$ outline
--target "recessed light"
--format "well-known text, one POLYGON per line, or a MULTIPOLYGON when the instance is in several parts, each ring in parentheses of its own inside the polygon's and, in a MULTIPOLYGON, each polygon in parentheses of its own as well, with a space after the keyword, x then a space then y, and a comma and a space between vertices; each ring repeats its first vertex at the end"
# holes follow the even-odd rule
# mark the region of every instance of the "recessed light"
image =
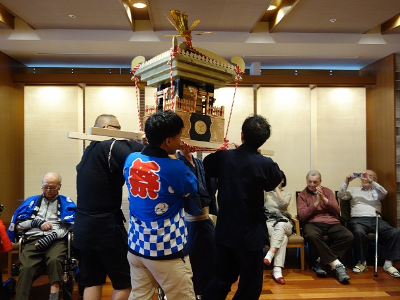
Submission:
POLYGON ((145 3, 141 2, 134 2, 132 5, 133 7, 138 8, 145 8, 147 5, 145 3))
POLYGON ((70 14, 69 17, 72 18, 76 18, 76 15, 70 14))
POLYGON ((333 19, 328 20, 333 23, 337 21, 336 20, 335 18, 331 18, 333 19))

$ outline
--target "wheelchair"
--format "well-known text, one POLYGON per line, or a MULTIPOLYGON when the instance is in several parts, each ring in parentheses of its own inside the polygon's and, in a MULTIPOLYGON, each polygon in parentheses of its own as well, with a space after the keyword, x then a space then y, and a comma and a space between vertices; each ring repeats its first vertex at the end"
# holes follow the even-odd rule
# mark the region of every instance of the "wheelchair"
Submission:
POLYGON ((157 300, 166 300, 165 294, 163 290, 159 285, 157 288, 157 300))
MULTIPOLYGON (((78 258, 74 257, 78 254, 76 250, 72 247, 73 235, 72 229, 70 230, 65 238, 67 242, 67 252, 64 260, 62 276, 60 284, 61 284, 61 288, 62 298, 65 300, 73 300, 73 291, 79 270, 78 258)), ((36 274, 33 280, 34 281, 39 277, 46 274, 45 269, 45 262, 43 261, 36 274)), ((14 277, 19 275, 21 263, 20 262, 12 265, 11 275, 14 277)), ((23 251, 24 237, 23 235, 19 237, 18 243, 19 255, 23 251)), ((83 297, 83 288, 79 285, 79 295, 83 297)))

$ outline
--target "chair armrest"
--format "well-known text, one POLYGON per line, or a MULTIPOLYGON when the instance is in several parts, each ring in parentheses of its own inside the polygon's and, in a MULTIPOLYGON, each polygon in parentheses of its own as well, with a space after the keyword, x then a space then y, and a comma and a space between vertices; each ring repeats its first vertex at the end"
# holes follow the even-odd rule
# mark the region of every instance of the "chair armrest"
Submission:
POLYGON ((295 231, 296 235, 300 236, 300 224, 299 220, 295 217, 292 217, 292 221, 294 222, 295 226, 295 231))

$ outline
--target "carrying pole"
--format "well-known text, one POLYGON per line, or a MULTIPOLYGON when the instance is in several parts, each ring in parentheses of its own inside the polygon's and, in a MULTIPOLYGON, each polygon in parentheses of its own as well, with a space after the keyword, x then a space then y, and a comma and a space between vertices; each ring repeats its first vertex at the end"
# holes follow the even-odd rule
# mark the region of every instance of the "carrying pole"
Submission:
POLYGON ((377 271, 378 265, 378 234, 379 218, 380 212, 378 211, 376 211, 376 224, 375 241, 375 259, 374 272, 374 276, 377 277, 378 277, 378 269, 377 271))

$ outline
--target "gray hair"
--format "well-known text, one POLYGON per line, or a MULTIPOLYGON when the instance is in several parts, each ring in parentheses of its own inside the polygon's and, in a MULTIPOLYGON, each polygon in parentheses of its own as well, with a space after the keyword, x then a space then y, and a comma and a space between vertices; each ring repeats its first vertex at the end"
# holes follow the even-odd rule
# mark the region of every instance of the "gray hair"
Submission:
POLYGON ((42 185, 44 182, 46 177, 54 177, 58 178, 59 184, 61 184, 62 180, 62 179, 61 175, 55 172, 46 172, 42 177, 42 185))
POLYGON ((318 176, 321 181, 322 179, 320 172, 315 170, 312 170, 308 172, 306 176, 306 178, 307 180, 309 176, 318 176))
POLYGON ((110 119, 114 119, 117 120, 116 116, 109 114, 102 114, 97 117, 95 122, 94 127, 102 128, 106 125, 108 124, 110 119))

